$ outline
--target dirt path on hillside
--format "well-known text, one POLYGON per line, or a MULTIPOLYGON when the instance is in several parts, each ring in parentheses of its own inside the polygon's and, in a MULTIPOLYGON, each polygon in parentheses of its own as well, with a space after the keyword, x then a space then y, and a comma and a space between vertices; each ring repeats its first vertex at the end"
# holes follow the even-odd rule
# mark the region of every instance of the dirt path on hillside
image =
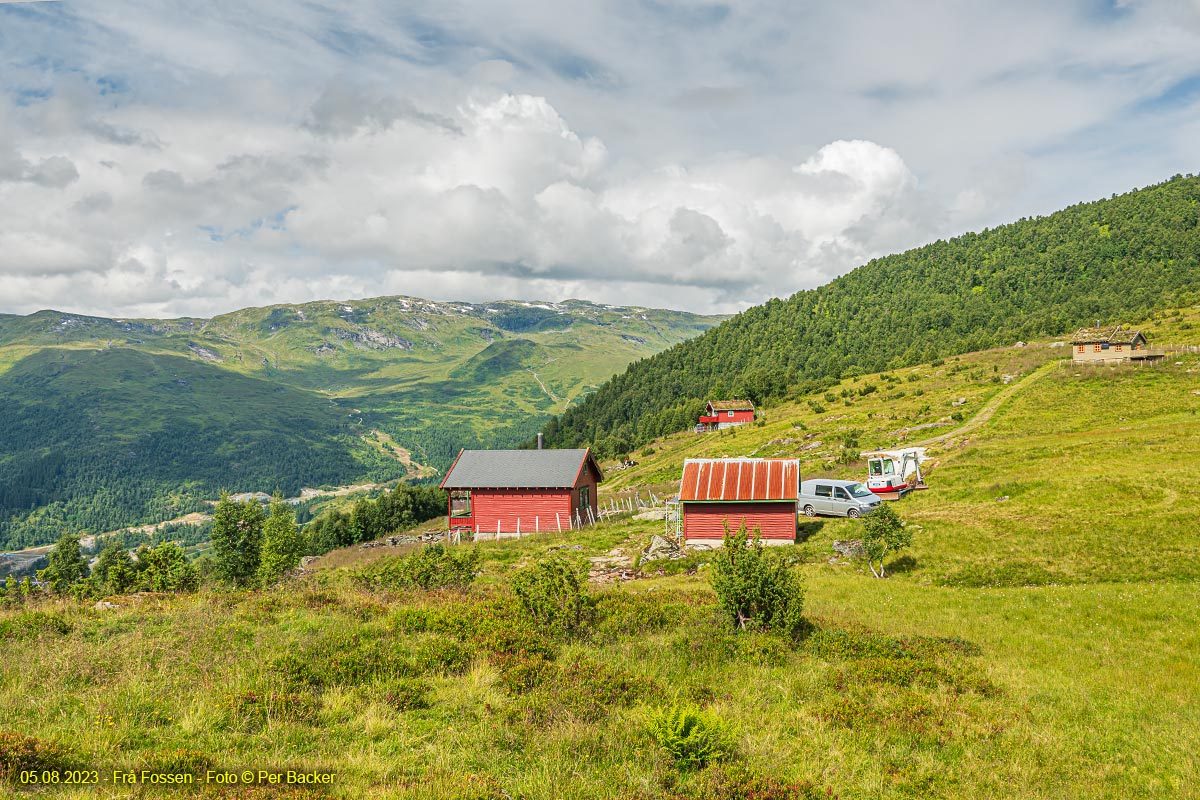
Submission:
POLYGON ((1003 389, 990 399, 973 417, 957 428, 934 437, 913 443, 903 443, 904 449, 916 447, 928 447, 942 442, 950 438, 960 436, 975 430, 990 421, 1002 405, 1014 395, 1048 374, 1058 367, 1059 362, 1055 360, 1044 365, 1003 389))

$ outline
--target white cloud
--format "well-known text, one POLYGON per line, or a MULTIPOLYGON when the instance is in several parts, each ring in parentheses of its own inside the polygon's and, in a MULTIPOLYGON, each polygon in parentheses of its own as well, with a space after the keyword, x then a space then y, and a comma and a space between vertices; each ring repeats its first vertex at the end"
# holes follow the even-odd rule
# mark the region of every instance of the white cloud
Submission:
POLYGON ((504 9, 472 3, 358 4, 352 10, 275 0, 243 9, 126 0, 119 3, 38 6, 33 13, 0 13, 18 45, 0 61, 0 312, 52 306, 110 314, 209 314, 251 304, 398 292, 448 299, 569 297, 726 311, 827 281, 873 256, 1194 169, 1199 154, 1190 84, 1200 74, 1199 15, 1192 1, 1135 2, 1111 9, 1064 5, 811 8, 779 3, 658 3, 631 7, 621 16, 534 0, 504 9))

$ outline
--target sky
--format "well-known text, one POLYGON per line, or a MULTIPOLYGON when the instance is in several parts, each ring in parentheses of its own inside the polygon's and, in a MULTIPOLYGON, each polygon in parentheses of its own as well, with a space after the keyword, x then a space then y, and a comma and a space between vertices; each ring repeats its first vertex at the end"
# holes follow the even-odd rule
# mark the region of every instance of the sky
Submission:
POLYGON ((568 299, 726 313, 827 282, 875 257, 1200 170, 1200 0, 813 3, 800 0, 713 0, 291 1, 68 0, 64 2, 0 2, 0 312, 27 314, 45 308, 108 316, 208 316, 248 306, 397 294, 461 301, 568 299))

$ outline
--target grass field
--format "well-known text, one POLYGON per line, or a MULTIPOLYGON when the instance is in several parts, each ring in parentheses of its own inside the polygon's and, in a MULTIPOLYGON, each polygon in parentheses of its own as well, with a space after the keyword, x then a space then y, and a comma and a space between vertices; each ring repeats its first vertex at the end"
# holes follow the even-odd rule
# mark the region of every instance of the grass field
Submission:
MULTIPOLYGON (((304 769, 337 773, 328 796, 406 798, 667 798, 688 797, 999 798, 1200 798, 1200 605, 1196 588, 1200 507, 1187 474, 1200 425, 1200 356, 1182 356, 1156 368, 1079 368, 1055 363, 1063 351, 1041 342, 879 376, 860 376, 824 394, 765 409, 766 423, 724 435, 683 434, 654 443, 636 468, 611 473, 609 492, 670 491, 683 458, 692 455, 798 455, 805 473, 862 477, 852 451, 897 443, 950 434, 931 448, 930 488, 895 506, 914 531, 913 544, 879 581, 856 564, 829 563, 831 540, 856 536, 860 523, 848 520, 803 521, 797 548, 777 548, 771 557, 796 557, 807 585, 808 635, 795 643, 764 634, 734 634, 716 609, 703 556, 688 561, 692 574, 666 569, 618 586, 592 586, 596 615, 577 635, 555 634, 525 623, 508 583, 514 570, 552 551, 582 560, 620 548, 634 555, 662 523, 621 521, 580 532, 477 545, 482 573, 467 592, 397 592, 357 580, 386 550, 333 553, 325 569, 267 592, 114 598, 121 608, 104 611, 62 602, 0 614, 0 731, 0 773, 16 742, 48 763, 111 770, 304 769), (731 757, 701 770, 680 770, 645 732, 648 713, 680 702, 704 708, 731 727, 731 757), (978 426, 955 432, 988 410, 978 426)), ((151 789, 108 784, 46 793, 66 797, 156 796, 151 789)), ((252 797, 297 796, 270 788, 194 786, 187 793, 252 797)))

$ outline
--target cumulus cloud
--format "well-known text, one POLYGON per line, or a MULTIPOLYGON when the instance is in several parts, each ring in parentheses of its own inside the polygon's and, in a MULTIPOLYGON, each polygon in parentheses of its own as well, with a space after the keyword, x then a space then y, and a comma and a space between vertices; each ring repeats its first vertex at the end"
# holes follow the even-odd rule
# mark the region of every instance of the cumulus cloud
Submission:
POLYGON ((1186 24, 1188 3, 1148 0, 1106 12, 1035 4, 1018 8, 811 9, 788 4, 643 3, 622 19, 536 0, 514 10, 475 4, 415 4, 402 13, 368 1, 348 13, 320 3, 273 0, 244 9, 124 0, 0 15, 19 46, 0 57, 0 312, 52 307, 111 314, 212 314, 244 305, 397 292, 444 299, 583 298, 724 312, 825 282, 873 256, 1185 171, 1200 153, 1186 123, 1196 104, 1188 81, 1200 72, 1197 37, 1186 24), (1153 154, 1125 158, 1125 141, 1153 154), (1143 142, 1150 129, 1162 132, 1158 149, 1143 142))

